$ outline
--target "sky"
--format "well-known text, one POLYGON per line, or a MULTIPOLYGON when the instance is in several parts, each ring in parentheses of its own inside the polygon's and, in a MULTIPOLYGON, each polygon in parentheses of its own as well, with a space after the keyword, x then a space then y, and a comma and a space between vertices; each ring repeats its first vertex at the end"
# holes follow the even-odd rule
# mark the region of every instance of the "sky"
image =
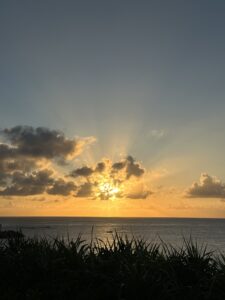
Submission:
POLYGON ((225 58, 225 4, 223 0, 155 1, 151 0, 77 1, 62 0, 16 1, 9 0, 0 2, 0 216, 47 216, 51 215, 86 216, 180 217, 225 217, 225 117, 225 58))

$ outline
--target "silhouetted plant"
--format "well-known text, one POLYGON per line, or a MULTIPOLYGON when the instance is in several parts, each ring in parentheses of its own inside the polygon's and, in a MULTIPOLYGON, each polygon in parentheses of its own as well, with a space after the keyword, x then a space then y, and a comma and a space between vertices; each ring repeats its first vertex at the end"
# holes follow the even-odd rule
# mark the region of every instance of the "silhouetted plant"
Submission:
POLYGON ((92 239, 89 244, 79 235, 76 239, 64 238, 28 238, 17 236, 0 241, 0 299, 83 299, 91 299, 95 300, 116 299, 120 300, 131 299, 158 299, 162 300, 185 299, 199 299, 203 300, 210 299, 225 299, 225 256, 221 254, 217 255, 211 251, 208 251, 206 246, 198 243, 191 238, 184 239, 182 247, 178 248, 163 242, 148 242, 141 238, 129 237, 113 232, 111 240, 92 239))

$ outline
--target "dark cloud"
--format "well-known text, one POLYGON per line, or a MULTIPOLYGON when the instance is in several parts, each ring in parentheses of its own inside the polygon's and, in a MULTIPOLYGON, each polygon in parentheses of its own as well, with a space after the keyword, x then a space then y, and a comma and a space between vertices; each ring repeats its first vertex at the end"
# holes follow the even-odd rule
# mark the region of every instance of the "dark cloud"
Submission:
POLYGON ((94 168, 86 166, 76 169, 71 172, 69 176, 76 178, 79 177, 84 177, 87 182, 81 184, 78 188, 77 197, 87 197, 94 196, 94 190, 96 190, 97 197, 103 200, 106 200, 112 197, 122 198, 120 197, 129 198, 142 198, 142 199, 146 198, 150 195, 150 191, 135 194, 131 193, 129 195, 125 195, 120 188, 123 184, 133 176, 136 177, 140 177, 144 174, 144 170, 141 166, 132 156, 128 156, 127 158, 121 161, 116 162, 112 164, 109 160, 107 164, 104 162, 99 162, 94 168), (108 177, 109 184, 107 186, 107 180, 106 180, 104 188, 98 188, 100 183, 101 187, 102 185, 101 178, 98 178, 98 173, 105 172, 106 178, 108 177), (116 187, 118 187, 118 192, 111 192, 116 187))
POLYGON ((14 183, 18 183, 22 185, 30 185, 34 184, 39 185, 49 185, 53 183, 53 179, 51 176, 53 172, 50 170, 44 169, 46 170, 35 171, 33 172, 29 175, 27 175, 21 172, 14 172, 12 178, 12 182, 14 183))
POLYGON ((44 186, 28 185, 30 186, 21 186, 17 184, 13 184, 15 185, 7 186, 4 190, 0 191, 0 195, 5 196, 25 196, 41 194, 44 192, 45 188, 44 186))
POLYGON ((9 141, 14 148, 1 145, 0 152, 0 157, 9 155, 11 158, 13 154, 14 155, 18 155, 34 157, 51 159, 57 157, 66 157, 76 151, 77 143, 76 139, 70 139, 66 138, 64 134, 60 131, 54 130, 50 130, 46 128, 42 127, 35 128, 28 126, 17 126, 12 128, 2 130, 1 133, 7 141, 9 141))
POLYGON ((7 179, 8 175, 6 173, 0 172, 0 187, 5 187, 7 184, 7 179))
POLYGON ((85 166, 80 168, 79 168, 72 171, 70 174, 71 177, 76 177, 80 176, 87 177, 93 174, 94 170, 92 168, 85 166))
POLYGON ((112 169, 114 170, 118 170, 116 171, 121 170, 126 166, 126 161, 119 161, 121 162, 117 162, 112 165, 112 169))
MULTIPOLYGON (((0 135, 2 138, 0 145, 0 195, 9 196, 22 196, 42 194, 46 192, 50 194, 68 195, 73 190, 76 188, 75 183, 63 181, 63 179, 56 179, 52 177, 52 173, 48 170, 42 170, 43 163, 43 159, 48 160, 46 163, 52 165, 53 168, 55 164, 62 166, 62 168, 67 166, 69 161, 82 151, 83 147, 93 141, 93 138, 83 138, 69 139, 61 131, 48 129, 43 127, 34 128, 29 126, 17 126, 10 128, 4 129, 0 131, 0 135)), ((85 175, 85 171, 87 176, 93 173, 84 168, 76 171, 78 176, 85 175)), ((99 165, 99 169, 103 166, 99 165)))
POLYGON ((15 158, 17 155, 17 148, 9 146, 10 145, 4 144, 0 144, 0 161, 11 158, 15 158))
POLYGON ((200 178, 199 182, 194 182, 192 186, 187 190, 186 195, 187 197, 200 198, 225 198, 225 184, 223 183, 215 177, 211 176, 206 173, 202 173, 200 177, 200 178))
POLYGON ((11 160, 0 160, 0 172, 6 173, 10 173, 14 171, 19 171, 29 172, 35 168, 36 166, 36 165, 35 161, 31 160, 13 160, 9 159, 11 160))
POLYGON ((11 175, 10 180, 11 181, 9 185, 4 189, 0 191, 0 195, 23 196, 33 195, 40 194, 44 193, 46 187, 52 184, 53 184, 54 180, 50 177, 52 173, 50 170, 44 170, 40 171, 36 171, 28 175, 25 173, 18 171, 15 172, 11 175))
MULTIPOLYGON (((112 186, 104 191, 98 193, 101 199, 109 199, 111 196, 111 190, 115 186, 119 187, 132 176, 139 177, 144 173, 144 169, 136 162, 132 156, 128 156, 126 159, 113 163, 110 160, 100 161, 94 167, 84 166, 74 170, 68 175, 74 179, 72 181, 67 181, 63 179, 63 173, 59 178, 55 178, 53 172, 47 169, 43 170, 43 164, 46 163, 46 169, 49 165, 53 170, 56 165, 58 166, 57 172, 69 169, 72 159, 82 150, 83 146, 94 140, 78 139, 69 139, 61 131, 40 127, 36 128, 28 126, 18 126, 10 128, 4 129, 0 131, 0 136, 4 139, 0 146, 0 196, 26 196, 46 194, 67 196, 76 190, 76 197, 94 197, 94 193, 98 188, 103 177, 110 182, 112 182, 112 186)), ((118 190, 117 197, 124 197, 123 193, 118 190)), ((144 198, 146 195, 141 194, 139 198, 144 198)))
POLYGON ((99 162, 96 167, 95 169, 95 173, 96 172, 100 173, 104 171, 106 167, 104 162, 99 162))
MULTIPOLYGON (((128 179, 132 176, 138 177, 142 176, 145 172, 143 168, 141 168, 140 164, 135 162, 134 158, 131 156, 127 156, 126 160, 117 162, 111 165, 109 169, 109 172, 113 178, 113 174, 118 173, 122 170, 124 169, 126 174, 126 179, 128 179)), ((96 166, 96 168, 94 169, 90 167, 86 166, 76 169, 71 172, 69 176, 74 177, 82 176, 84 177, 88 177, 92 175, 96 172, 98 173, 103 172, 106 168, 106 166, 104 162, 99 162, 96 166)))
POLYGON ((13 173, 17 171, 19 172, 19 171, 23 173, 26 172, 26 173, 31 171, 35 166, 35 162, 34 161, 18 160, 0 160, 0 187, 4 187, 6 186, 8 182, 13 180, 13 173))
POLYGON ((130 156, 127 156, 126 160, 128 161, 126 162, 130 162, 128 163, 133 164, 135 161, 133 157, 129 155, 130 156))
POLYGON ((89 197, 93 196, 93 184, 89 182, 87 182, 85 183, 80 186, 78 191, 76 195, 78 197, 89 197))
POLYGON ((80 176, 84 177, 88 177, 92 175, 92 174, 96 172, 97 173, 102 173, 105 169, 106 167, 104 162, 99 162, 94 169, 90 167, 86 166, 73 170, 70 174, 71 177, 75 177, 75 178, 80 176))
MULTIPOLYGON (((43 194, 46 192, 52 195, 61 195, 65 196, 69 194, 76 189, 76 185, 71 181, 67 182, 62 179, 54 179, 52 176, 52 171, 48 170, 43 170, 39 171, 34 171, 29 174, 19 171, 13 173, 6 178, 10 181, 7 186, 2 184, 2 187, 6 187, 0 191, 0 195, 9 196, 26 196, 43 194)), ((0 179, 1 181, 1 176, 0 179)))
POLYGON ((126 174, 126 179, 128 179, 132 176, 139 177, 143 175, 144 173, 144 169, 142 168, 141 167, 139 163, 135 162, 135 159, 131 156, 129 155, 124 161, 120 161, 113 164, 112 167, 112 173, 119 172, 125 168, 126 174))
POLYGON ((61 195, 66 196, 70 194, 71 192, 76 190, 76 186, 73 181, 66 182, 62 179, 59 179, 55 181, 51 187, 47 189, 47 193, 49 194, 56 195, 61 195))
POLYGON ((142 168, 141 167, 139 163, 135 163, 135 161, 133 157, 132 156, 128 156, 127 158, 126 171, 127 175, 127 179, 128 179, 132 176, 139 177, 143 175, 144 173, 144 169, 142 168))

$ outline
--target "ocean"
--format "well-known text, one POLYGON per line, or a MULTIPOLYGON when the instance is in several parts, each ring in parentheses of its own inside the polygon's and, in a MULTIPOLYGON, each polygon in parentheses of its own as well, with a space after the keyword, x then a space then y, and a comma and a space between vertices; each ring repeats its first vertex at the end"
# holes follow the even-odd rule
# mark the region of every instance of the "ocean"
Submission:
POLYGON ((50 239, 55 237, 76 238, 80 233, 85 240, 90 241, 92 236, 104 240, 108 239, 111 240, 112 235, 115 231, 119 234, 144 238, 149 241, 158 241, 162 240, 175 246, 181 246, 184 238, 189 239, 190 236, 200 244, 207 244, 208 249, 225 252, 225 219, 208 219, 186 218, 114 218, 104 217, 100 218, 92 217, 0 217, 0 222, 3 230, 16 230, 20 229, 26 236, 31 237, 35 236, 40 237, 44 236, 50 239))

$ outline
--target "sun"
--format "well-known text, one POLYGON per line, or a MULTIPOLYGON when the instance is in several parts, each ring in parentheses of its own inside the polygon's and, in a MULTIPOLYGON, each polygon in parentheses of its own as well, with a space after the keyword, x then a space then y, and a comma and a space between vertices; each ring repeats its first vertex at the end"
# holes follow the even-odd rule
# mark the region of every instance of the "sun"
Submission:
POLYGON ((98 186, 97 187, 97 191, 96 193, 98 198, 103 199, 101 200, 115 199, 118 197, 121 192, 121 188, 119 186, 117 182, 117 184, 112 181, 102 180, 104 181, 99 182, 98 186))

